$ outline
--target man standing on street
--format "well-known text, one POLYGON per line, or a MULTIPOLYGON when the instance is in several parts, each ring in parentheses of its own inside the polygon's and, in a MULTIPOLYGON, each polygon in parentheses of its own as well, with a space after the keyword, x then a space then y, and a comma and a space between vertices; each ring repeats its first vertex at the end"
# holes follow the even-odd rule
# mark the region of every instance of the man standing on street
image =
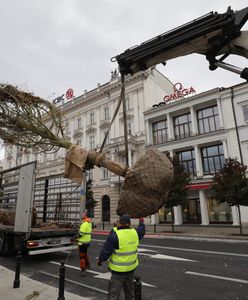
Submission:
POLYGON ((89 246, 91 241, 92 225, 91 220, 88 216, 87 212, 84 212, 82 216, 82 221, 81 225, 79 229, 78 236, 78 244, 80 263, 80 268, 82 272, 85 272, 87 268, 88 270, 90 267, 89 258, 87 252, 89 246))
POLYGON ((102 262, 106 261, 109 259, 108 263, 108 267, 112 273, 109 284, 109 300, 117 300, 119 299, 122 287, 123 287, 125 295, 126 300, 134 300, 134 272, 138 264, 137 250, 139 244, 139 240, 143 238, 145 231, 144 218, 139 219, 139 225, 137 229, 131 228, 130 215, 125 214, 120 217, 119 222, 116 227, 113 228, 108 237, 100 253, 97 264, 102 266, 102 262))

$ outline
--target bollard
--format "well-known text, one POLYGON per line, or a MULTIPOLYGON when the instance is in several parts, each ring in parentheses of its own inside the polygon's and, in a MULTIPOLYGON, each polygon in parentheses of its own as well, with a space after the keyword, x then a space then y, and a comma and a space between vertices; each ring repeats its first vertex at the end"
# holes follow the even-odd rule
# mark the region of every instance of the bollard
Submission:
POLYGON ((13 284, 13 288, 19 288, 20 286, 20 276, 21 264, 22 256, 20 251, 19 251, 16 257, 16 266, 15 279, 13 284))
POLYGON ((135 276, 134 286, 135 300, 142 300, 142 284, 139 277, 135 276))
POLYGON ((65 278, 65 270, 64 261, 61 262, 61 263, 59 275, 59 292, 58 299, 56 300, 65 300, 64 294, 65 278))

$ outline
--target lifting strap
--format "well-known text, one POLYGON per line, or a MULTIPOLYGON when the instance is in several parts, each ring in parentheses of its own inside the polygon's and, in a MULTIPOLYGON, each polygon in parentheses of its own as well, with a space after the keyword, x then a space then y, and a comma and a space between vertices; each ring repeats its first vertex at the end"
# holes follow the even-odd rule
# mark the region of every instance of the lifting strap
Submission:
POLYGON ((119 100, 110 124, 108 129, 105 134, 105 136, 102 142, 100 149, 100 153, 102 152, 107 139, 112 125, 116 117, 120 107, 121 103, 123 103, 123 116, 124 132, 125 146, 125 150, 126 164, 128 167, 128 146, 127 133, 126 114, 125 95, 125 85, 124 74, 122 74, 121 79, 122 84, 121 87, 121 91, 119 100))

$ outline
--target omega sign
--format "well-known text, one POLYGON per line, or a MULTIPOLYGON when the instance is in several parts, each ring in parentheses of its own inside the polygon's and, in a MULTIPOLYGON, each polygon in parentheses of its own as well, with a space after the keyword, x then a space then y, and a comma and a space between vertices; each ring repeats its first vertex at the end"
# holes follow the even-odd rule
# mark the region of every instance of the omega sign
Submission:
POLYGON ((176 100, 183 97, 188 96, 188 95, 196 93, 196 92, 193 87, 187 88, 183 88, 183 87, 182 83, 179 82, 173 85, 173 87, 174 93, 169 95, 165 95, 163 99, 165 103, 168 103, 174 100, 176 100))

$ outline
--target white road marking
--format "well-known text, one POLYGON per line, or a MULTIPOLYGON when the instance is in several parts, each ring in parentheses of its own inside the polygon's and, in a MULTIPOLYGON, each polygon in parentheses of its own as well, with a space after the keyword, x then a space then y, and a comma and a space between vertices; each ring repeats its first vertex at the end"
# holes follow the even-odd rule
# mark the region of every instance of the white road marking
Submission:
POLYGON ((156 252, 156 251, 148 249, 142 248, 138 248, 138 253, 141 252, 156 252))
MULTIPOLYGON (((69 268, 81 271, 82 270, 78 267, 71 265, 65 264, 64 266, 69 268)), ((102 274, 102 273, 95 271, 91 270, 87 270, 85 271, 93 274, 98 274, 96 275, 102 274)), ((49 261, 49 263, 57 265, 61 265, 60 263, 53 261, 49 261)))
POLYGON ((156 288, 156 286, 148 284, 142 281, 142 285, 149 287, 156 288))
MULTIPOLYGON (((96 274, 96 276, 94 276, 94 278, 103 279, 109 280, 111 275, 111 273, 110 272, 102 273, 95 271, 91 270, 87 270, 85 271, 93 274, 96 274)), ((80 270, 80 268, 72 265, 65 264, 64 266, 72 269, 79 270, 80 270)), ((156 286, 148 284, 149 283, 142 282, 142 285, 155 288, 156 286)), ((49 263, 57 265, 61 265, 60 263, 53 261, 49 261, 49 263)))
POLYGON ((140 256, 149 256, 150 258, 161 259, 174 260, 183 261, 187 261, 196 262, 198 261, 187 259, 186 259, 178 257, 166 255, 160 254, 155 254, 153 255, 145 253, 139 253, 140 256))
POLYGON ((109 272, 105 272, 107 273, 102 273, 93 277, 100 279, 104 279, 109 280, 111 276, 111 273, 109 272))
MULTIPOLYGON (((95 278, 102 279, 110 280, 111 274, 111 272, 106 272, 108 273, 104 273, 100 275, 94 276, 95 278)), ((146 283, 142 281, 142 285, 150 287, 156 288, 156 286, 146 283)))
POLYGON ((156 255, 151 255, 151 258, 164 259, 171 260, 186 261, 196 262, 198 261, 183 258, 172 256, 160 254, 154 254, 156 255))
MULTIPOLYGON (((103 290, 86 284, 84 284, 80 282, 75 281, 65 278, 65 281, 70 283, 84 287, 98 292, 102 293, 106 295, 108 295, 108 291, 103 290)), ((44 271, 39 271, 39 273, 59 279, 59 276, 57 275, 52 274, 44 271)))
POLYGON ((241 283, 248 284, 248 280, 245 280, 233 278, 226 277, 213 275, 211 274, 198 273, 196 272, 186 271, 185 273, 190 275, 194 275, 204 277, 209 277, 211 278, 223 280, 236 282, 241 283))
MULTIPOLYGON (((159 249, 172 250, 188 252, 201 253, 207 254, 222 255, 232 256, 241 257, 248 257, 248 254, 236 253, 222 252, 214 251, 200 250, 194 249, 180 248, 174 247, 158 246, 154 245, 140 244, 140 246, 145 247, 159 249)), ((94 241, 104 242, 106 241, 100 240, 96 240, 94 241)), ((241 242, 248 242, 243 240, 242 240, 241 242)), ((238 240, 237 242, 239 242, 238 240)))
POLYGON ((248 257, 248 254, 232 253, 224 252, 212 251, 202 250, 190 249, 184 248, 168 247, 162 246, 148 245, 142 244, 143 247, 146 247, 158 249, 172 250, 188 252, 201 253, 208 254, 225 255, 229 256, 244 257, 248 257))

